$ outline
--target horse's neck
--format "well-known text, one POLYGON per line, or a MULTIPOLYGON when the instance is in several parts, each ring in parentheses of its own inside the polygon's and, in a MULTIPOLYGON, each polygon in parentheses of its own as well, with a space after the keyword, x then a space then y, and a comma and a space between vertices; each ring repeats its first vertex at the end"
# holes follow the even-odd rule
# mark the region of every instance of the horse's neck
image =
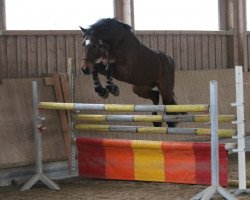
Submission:
POLYGON ((129 47, 129 49, 132 49, 137 48, 137 47, 140 43, 136 37, 132 34, 128 35, 128 33, 122 33, 124 34, 120 34, 115 37, 115 36, 110 38, 110 44, 112 48, 112 49, 114 52, 119 49, 120 50, 124 49, 124 47, 129 47))

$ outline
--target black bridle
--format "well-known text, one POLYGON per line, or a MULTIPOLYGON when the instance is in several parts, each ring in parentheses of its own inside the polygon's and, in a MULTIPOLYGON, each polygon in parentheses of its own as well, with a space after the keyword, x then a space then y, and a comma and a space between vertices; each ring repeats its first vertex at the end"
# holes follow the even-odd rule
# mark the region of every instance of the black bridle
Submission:
POLYGON ((102 40, 99 40, 98 45, 99 43, 99 49, 98 54, 96 59, 84 58, 81 59, 92 63, 97 63, 95 62, 103 56, 108 57, 109 53, 108 52, 107 46, 106 48, 105 45, 104 45, 102 40))

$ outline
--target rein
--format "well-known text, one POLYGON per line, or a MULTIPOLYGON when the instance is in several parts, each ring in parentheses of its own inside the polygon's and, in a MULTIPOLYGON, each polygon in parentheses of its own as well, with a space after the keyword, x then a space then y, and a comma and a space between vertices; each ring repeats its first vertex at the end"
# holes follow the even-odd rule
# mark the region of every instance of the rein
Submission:
POLYGON ((96 63, 96 61, 97 61, 102 57, 106 57, 104 58, 109 57, 108 50, 101 45, 99 49, 98 55, 96 59, 84 58, 82 58, 82 60, 87 61, 92 63, 96 63))
POLYGON ((98 58, 94 60, 94 59, 83 58, 81 59, 89 62, 94 63, 100 58, 98 58))

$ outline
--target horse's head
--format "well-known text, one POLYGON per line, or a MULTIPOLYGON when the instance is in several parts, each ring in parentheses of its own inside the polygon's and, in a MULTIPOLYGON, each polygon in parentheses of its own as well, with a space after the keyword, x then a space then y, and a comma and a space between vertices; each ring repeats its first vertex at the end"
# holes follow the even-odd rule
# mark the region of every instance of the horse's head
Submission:
POLYGON ((108 56, 109 47, 107 43, 106 43, 101 39, 96 37, 95 35, 88 32, 88 29, 83 29, 85 28, 80 27, 82 31, 83 35, 83 39, 82 43, 83 51, 82 65, 81 68, 86 72, 90 72, 90 74, 93 70, 93 67, 96 62, 100 59, 103 58, 107 58, 108 56))

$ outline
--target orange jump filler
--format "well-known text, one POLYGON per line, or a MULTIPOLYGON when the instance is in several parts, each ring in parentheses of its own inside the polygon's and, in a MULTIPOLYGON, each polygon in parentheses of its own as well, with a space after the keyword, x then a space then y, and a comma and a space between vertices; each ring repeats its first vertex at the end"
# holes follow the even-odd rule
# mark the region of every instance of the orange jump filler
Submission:
MULTIPOLYGON (((178 183, 193 184, 200 184, 211 185, 211 166, 210 143, 198 142, 171 142, 153 141, 133 140, 89 138, 77 138, 79 176, 93 178, 124 180, 153 181, 178 183)), ((220 179, 220 185, 227 186, 228 182, 228 154, 224 144, 220 144, 219 148, 220 164, 220 171, 219 175, 220 179)))

